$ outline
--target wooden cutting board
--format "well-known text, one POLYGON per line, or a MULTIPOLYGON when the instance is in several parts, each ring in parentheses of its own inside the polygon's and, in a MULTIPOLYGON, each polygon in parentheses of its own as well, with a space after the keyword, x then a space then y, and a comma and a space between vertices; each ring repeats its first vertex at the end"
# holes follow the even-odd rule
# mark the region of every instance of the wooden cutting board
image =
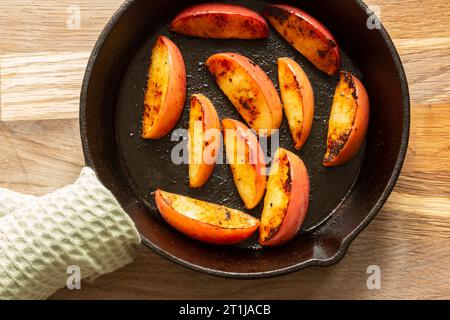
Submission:
MULTIPOLYGON (((337 265, 325 268, 317 267, 277 278, 253 281, 224 279, 197 273, 165 260, 143 246, 135 262, 116 272, 103 276, 91 284, 83 283, 82 290, 61 290, 52 297, 59 299, 135 298, 139 299, 202 298, 306 299, 323 298, 359 299, 366 298, 450 298, 450 27, 450 2, 438 0, 406 0, 402 1, 370 0, 368 4, 378 6, 381 19, 394 41, 405 67, 411 91, 412 114, 410 144, 401 176, 390 198, 372 223, 354 241, 344 259, 337 265), (369 289, 367 284, 370 268, 375 265, 381 270, 381 289, 369 289)), ((0 117, 0 186, 21 192, 40 195, 73 182, 84 164, 79 134, 78 115, 79 93, 85 66, 91 50, 102 28, 120 5, 121 0, 79 0, 75 3, 66 0, 24 1, 0 0, 0 117)))

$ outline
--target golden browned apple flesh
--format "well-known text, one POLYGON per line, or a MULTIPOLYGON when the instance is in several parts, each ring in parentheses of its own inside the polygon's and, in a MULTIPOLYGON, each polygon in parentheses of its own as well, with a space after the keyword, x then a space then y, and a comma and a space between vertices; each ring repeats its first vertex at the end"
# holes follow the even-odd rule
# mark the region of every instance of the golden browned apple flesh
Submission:
POLYGON ((204 185, 208 180, 214 169, 219 151, 221 140, 220 121, 217 113, 211 101, 205 96, 201 94, 195 94, 191 96, 190 105, 190 114, 188 134, 189 168, 189 177, 190 187, 194 188, 198 188, 204 185))
POLYGON ((244 241, 250 237, 258 228, 259 224, 259 220, 241 211, 223 206, 176 194, 163 191, 158 189, 154 194, 157 207, 164 220, 177 230, 190 237, 204 242, 223 245, 234 244, 244 241))
POLYGON ((284 112, 288 121, 289 126, 295 149, 299 150, 305 143, 310 133, 313 121, 314 111, 314 96, 312 87, 306 74, 303 70, 293 59, 287 58, 278 58, 278 76, 280 89, 284 112))
POLYGON ((280 147, 275 155, 270 172, 261 220, 259 242, 262 246, 277 246, 285 243, 291 240, 296 235, 304 220, 308 210, 310 186, 308 173, 304 164, 298 156, 280 147))
POLYGON ((252 131, 241 122, 233 119, 223 119, 222 124, 227 160, 230 166, 233 175, 233 179, 246 208, 251 209, 257 206, 264 194, 266 183, 266 165, 264 155, 262 149, 256 136, 252 131))
POLYGON ((327 139, 327 150, 323 161, 323 165, 328 167, 341 165, 352 159, 357 153, 364 141, 368 126, 369 118, 369 100, 368 95, 364 86, 359 79, 350 73, 346 72, 340 72, 340 80, 337 85, 331 110, 327 139))
POLYGON ((186 91, 186 72, 184 60, 177 46, 169 39, 159 35, 152 50, 151 61, 148 73, 149 75, 145 91, 144 104, 143 131, 142 138, 151 139, 157 139, 161 138, 171 131, 178 121, 184 106, 186 91))

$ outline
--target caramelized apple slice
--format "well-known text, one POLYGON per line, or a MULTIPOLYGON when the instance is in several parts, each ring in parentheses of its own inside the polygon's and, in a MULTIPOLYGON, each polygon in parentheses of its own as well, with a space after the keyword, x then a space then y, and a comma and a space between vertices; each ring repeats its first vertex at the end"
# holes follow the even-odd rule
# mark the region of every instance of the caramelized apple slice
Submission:
POLYGON ((262 246, 273 246, 280 245, 292 239, 297 233, 305 218, 309 204, 309 177, 305 166, 300 158, 294 154, 284 149, 280 148, 276 152, 270 172, 261 220, 259 241, 262 246))
POLYGON ((233 209, 180 195, 167 192, 158 189, 155 193, 155 200, 159 211, 164 219, 173 227, 179 231, 192 238, 209 243, 218 244, 233 244, 241 242, 249 238, 257 229, 259 225, 259 220, 241 211, 233 209))
POLYGON ((190 105, 190 114, 188 135, 189 165, 189 179, 191 188, 198 188, 204 185, 208 180, 214 169, 221 141, 220 126, 219 118, 213 105, 207 97, 201 94, 195 94, 191 96, 190 105))
POLYGON ((300 66, 293 60, 289 58, 278 58, 278 74, 282 101, 285 114, 288 121, 290 130, 294 143, 295 148, 298 150, 304 145, 310 133, 312 125, 314 112, 314 99, 313 90, 307 76, 300 66))
POLYGON ((336 41, 328 29, 322 24, 308 14, 297 8, 286 5, 272 5, 263 10, 263 15, 281 36, 282 36, 297 50, 319 69, 330 75, 334 75, 339 71, 341 64, 341 57, 339 48, 336 41))
POLYGON ((273 129, 278 129, 281 123, 282 117, 282 108, 280 99, 276 90, 273 84, 264 71, 253 62, 244 56, 234 53, 220 53, 209 57, 206 62, 207 67, 221 89, 230 100, 240 114, 251 128, 255 130, 258 135, 270 135, 273 129))
POLYGON ((157 39, 152 51, 151 62, 149 70, 149 76, 145 92, 144 105, 143 132, 143 138, 152 139, 157 139, 161 138, 171 131, 176 124, 182 112, 184 104, 186 92, 186 72, 183 58, 177 46, 170 40, 163 36, 159 36, 157 39))
POLYGON ((195 5, 184 10, 174 18, 170 25, 170 30, 185 35, 207 38, 227 39, 231 38, 244 39, 256 39, 268 37, 268 27, 266 21, 259 15, 253 11, 243 6, 228 4, 203 4, 195 5))
POLYGON ((327 139, 327 150, 324 158, 323 165, 328 167, 341 165, 347 162, 355 156, 363 143, 367 130, 369 118, 369 99, 366 91, 363 85, 358 78, 347 72, 340 72, 340 80, 336 88, 329 121, 329 125, 327 139))
POLYGON ((239 121, 225 118, 222 122, 224 133, 224 139, 227 159, 232 171, 234 181, 246 208, 251 209, 255 207, 260 201, 264 194, 266 184, 265 167, 266 166, 263 152, 257 138, 249 128, 239 121))

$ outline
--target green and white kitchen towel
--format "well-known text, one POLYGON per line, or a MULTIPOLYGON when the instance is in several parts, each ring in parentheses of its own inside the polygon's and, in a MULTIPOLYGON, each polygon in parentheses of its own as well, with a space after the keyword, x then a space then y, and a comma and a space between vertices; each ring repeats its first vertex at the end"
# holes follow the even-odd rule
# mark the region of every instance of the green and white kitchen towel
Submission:
POLYGON ((81 278, 91 280, 101 275, 118 269, 131 262, 135 256, 140 242, 140 238, 134 224, 111 193, 100 183, 92 169, 84 167, 78 180, 73 184, 41 197, 26 195, 0 188, 0 299, 45 299, 61 288, 66 286, 69 275, 67 270, 80 270, 81 278))

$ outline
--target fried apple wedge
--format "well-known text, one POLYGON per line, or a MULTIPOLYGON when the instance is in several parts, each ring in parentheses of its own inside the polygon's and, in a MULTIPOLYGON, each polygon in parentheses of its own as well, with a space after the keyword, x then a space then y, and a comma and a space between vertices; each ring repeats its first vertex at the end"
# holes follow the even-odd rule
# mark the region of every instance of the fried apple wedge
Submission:
POLYGON ((189 169, 189 177, 190 187, 194 188, 198 188, 204 185, 208 180, 214 169, 221 142, 220 121, 217 113, 211 101, 205 96, 201 94, 193 94, 190 100, 190 113, 188 135, 189 169))
POLYGON ((243 6, 228 4, 203 4, 195 5, 184 10, 174 18, 170 25, 170 30, 185 35, 205 38, 228 39, 232 38, 241 39, 259 39, 268 37, 268 26, 265 20, 257 13, 243 6))
POLYGON ((313 17, 299 9, 288 5, 272 5, 263 10, 263 15, 280 35, 286 39, 291 45, 319 69, 330 75, 334 75, 339 71, 341 64, 341 57, 339 47, 335 39, 327 28, 313 17))
POLYGON ((239 243, 249 238, 258 228, 260 223, 259 220, 241 211, 223 206, 163 191, 158 189, 154 194, 157 207, 163 218, 173 227, 184 234, 192 238, 209 243, 226 245, 239 243))
POLYGON ((264 155, 261 147, 255 134, 249 128, 239 121, 230 119, 223 119, 222 123, 225 147, 227 160, 230 166, 235 184, 244 204, 247 209, 252 209, 257 206, 264 194, 266 183, 266 165, 264 155))
POLYGON ((314 111, 314 96, 312 87, 308 78, 303 69, 293 60, 287 57, 278 59, 278 76, 280 89, 284 112, 287 118, 295 149, 299 150, 305 143, 310 133, 313 121, 314 111))
POLYGON ((340 72, 340 80, 337 85, 331 110, 329 121, 327 140, 327 150, 322 164, 327 167, 342 165, 352 159, 357 153, 364 141, 368 126, 370 109, 368 95, 364 86, 359 79, 350 73, 346 72, 340 72))
POLYGON ((275 155, 269 176, 266 195, 264 201, 264 207, 262 212, 259 239, 259 243, 264 246, 277 246, 285 243, 290 240, 296 235, 304 220, 308 210, 310 189, 308 172, 304 164, 300 158, 294 154, 284 149, 279 148, 275 155))
POLYGON ((171 131, 178 121, 184 106, 186 91, 186 72, 184 60, 177 46, 169 39, 163 36, 159 36, 156 41, 151 53, 151 62, 148 73, 149 77, 146 85, 144 101, 143 132, 142 137, 148 139, 157 139, 161 138, 171 131))
POLYGON ((276 90, 272 82, 261 68, 244 56, 234 53, 220 53, 212 56, 207 59, 206 64, 210 72, 223 92, 229 99, 246 122, 252 128, 261 136, 267 136, 273 133, 272 129, 278 129, 281 123, 282 117, 282 108, 280 99, 276 90))

